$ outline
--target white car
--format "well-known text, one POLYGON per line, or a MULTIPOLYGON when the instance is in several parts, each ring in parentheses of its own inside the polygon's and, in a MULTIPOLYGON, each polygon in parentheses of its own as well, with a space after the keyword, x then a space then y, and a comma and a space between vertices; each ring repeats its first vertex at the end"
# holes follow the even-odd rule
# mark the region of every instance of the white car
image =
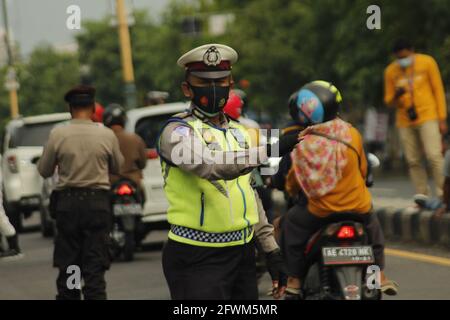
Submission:
POLYGON ((13 225, 19 230, 22 228, 22 221, 23 217, 29 217, 33 211, 38 210, 40 205, 40 195, 43 181, 38 172, 36 166, 36 162, 42 154, 44 145, 48 138, 50 132, 55 124, 70 119, 70 113, 57 113, 51 114, 19 118, 10 121, 7 125, 3 133, 1 152, 2 156, 1 164, 3 200, 5 209, 13 225))
POLYGON ((127 112, 128 121, 125 128, 127 131, 137 133, 144 141, 148 149, 148 159, 146 167, 143 172, 144 177, 143 181, 146 199, 144 207, 143 220, 144 224, 159 224, 164 225, 167 221, 166 213, 168 208, 168 203, 163 188, 164 183, 161 171, 160 160, 156 151, 156 144, 162 127, 171 116, 184 111, 189 108, 189 103, 185 102, 177 102, 134 109, 127 112))

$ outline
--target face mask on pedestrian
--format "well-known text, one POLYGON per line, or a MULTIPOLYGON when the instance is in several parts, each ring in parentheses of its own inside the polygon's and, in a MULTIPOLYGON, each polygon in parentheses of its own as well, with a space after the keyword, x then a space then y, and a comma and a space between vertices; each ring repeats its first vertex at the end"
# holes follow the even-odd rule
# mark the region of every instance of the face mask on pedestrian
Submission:
POLYGON ((218 115, 225 105, 228 99, 230 88, 230 86, 218 86, 213 80, 210 85, 206 86, 195 86, 189 83, 189 87, 190 87, 194 95, 192 101, 205 115, 210 116, 214 116, 218 115))
POLYGON ((412 64, 413 60, 413 56, 411 55, 409 56, 404 58, 398 59, 397 60, 399 64, 402 68, 406 68, 410 66, 412 64))

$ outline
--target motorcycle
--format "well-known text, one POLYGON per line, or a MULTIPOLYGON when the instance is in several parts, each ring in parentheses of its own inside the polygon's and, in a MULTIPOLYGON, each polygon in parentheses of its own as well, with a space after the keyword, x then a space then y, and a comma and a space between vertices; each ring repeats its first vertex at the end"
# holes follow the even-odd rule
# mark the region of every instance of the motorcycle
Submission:
MULTIPOLYGON (((306 261, 308 268, 302 286, 303 298, 307 300, 381 300, 381 290, 372 281, 372 273, 377 269, 369 269, 375 262, 374 255, 364 223, 365 216, 353 213, 340 213, 336 215, 331 215, 328 219, 327 224, 310 238, 305 250, 306 261)), ((378 158, 371 153, 367 157, 370 169, 380 165, 378 158)), ((366 183, 369 187, 373 184, 373 178, 371 170, 369 171, 366 183)))
POLYGON ((137 245, 140 243, 141 239, 139 232, 143 212, 141 194, 137 185, 133 181, 123 178, 112 185, 111 190, 111 196, 113 219, 113 225, 111 233, 112 246, 111 247, 111 254, 114 260, 123 255, 124 261, 132 261, 134 258, 134 253, 137 245))
POLYGON ((361 215, 341 213, 336 218, 311 237, 305 250, 306 262, 309 267, 302 288, 304 300, 377 300, 381 299, 381 291, 374 286, 368 285, 370 274, 367 268, 375 262, 372 246, 370 244, 367 233, 364 227, 361 215))

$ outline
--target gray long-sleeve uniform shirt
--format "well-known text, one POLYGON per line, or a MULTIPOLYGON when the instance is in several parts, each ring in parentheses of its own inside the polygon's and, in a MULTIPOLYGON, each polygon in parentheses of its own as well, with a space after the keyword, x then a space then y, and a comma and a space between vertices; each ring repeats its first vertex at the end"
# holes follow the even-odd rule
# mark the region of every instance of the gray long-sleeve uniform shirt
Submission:
POLYGON ((56 188, 59 190, 72 187, 77 188, 110 189, 109 173, 119 173, 120 168, 124 160, 123 155, 121 154, 118 141, 112 130, 89 120, 78 120, 74 119, 67 124, 54 128, 51 132, 47 143, 38 164, 38 172, 45 178, 52 176, 57 167, 59 178, 56 188))
MULTIPOLYGON (((160 153, 163 159, 174 164, 181 169, 192 173, 204 179, 211 180, 231 180, 250 172, 261 163, 267 160, 266 147, 253 147, 243 151, 225 151, 205 149, 203 143, 195 134, 192 128, 180 121, 181 122, 171 122, 165 127, 161 135, 160 144, 160 153), (190 153, 188 159, 201 159, 202 161, 191 163, 185 163, 177 161, 173 156, 175 153, 180 159, 184 156, 177 151, 190 153), (252 163, 251 159, 257 159, 258 163, 252 163), (217 158, 221 160, 218 164, 217 158), (224 158, 228 160, 225 164, 224 158)), ((260 199, 255 191, 255 195, 258 207, 259 223, 254 226, 256 238, 266 253, 270 252, 278 248, 278 246, 273 235, 273 226, 267 222, 267 218, 260 199)), ((174 116, 178 118, 182 118, 184 122, 190 121, 196 117, 204 122, 208 121, 200 115, 184 113, 174 116)), ((222 114, 220 129, 229 129, 227 120, 222 114)))

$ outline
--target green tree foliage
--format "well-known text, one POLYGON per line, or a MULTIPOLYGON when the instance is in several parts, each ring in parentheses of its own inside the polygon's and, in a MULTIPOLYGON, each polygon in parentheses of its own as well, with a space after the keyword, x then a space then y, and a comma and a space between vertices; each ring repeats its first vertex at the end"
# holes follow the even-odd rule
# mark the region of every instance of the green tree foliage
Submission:
POLYGON ((42 46, 33 51, 20 76, 21 80, 21 87, 19 92, 20 106, 20 112, 24 115, 42 114, 56 112, 63 112, 67 111, 67 107, 63 99, 65 92, 71 87, 79 83, 79 65, 77 55, 70 53, 59 53, 48 46, 42 46))
MULTIPOLYGON (((150 90, 163 90, 171 92, 171 100, 184 99, 179 88, 185 72, 175 64, 180 55, 196 46, 210 42, 225 43, 235 48, 239 54, 239 60, 233 69, 235 80, 246 79, 250 81, 248 92, 252 108, 272 115, 272 121, 286 113, 286 102, 290 94, 308 81, 319 79, 331 81, 342 90, 347 110, 360 119, 367 106, 383 107, 383 70, 392 61, 391 48, 395 39, 403 36, 412 40, 418 51, 430 54, 437 59, 447 88, 450 82, 450 3, 446 0, 258 0, 173 0, 158 21, 151 20, 145 12, 135 11, 135 24, 130 27, 134 66, 139 105, 143 105, 145 94, 150 90), (208 33, 208 16, 217 13, 233 13, 235 17, 226 34, 215 36, 208 33), (368 5, 378 5, 381 9, 381 30, 370 30, 365 26, 368 16, 366 12, 368 5), (202 21, 202 33, 194 35, 183 33, 183 21, 188 17, 196 17, 202 21)), ((28 60, 19 66, 20 87, 19 96, 22 114, 40 113, 63 110, 62 94, 69 86, 79 81, 79 66, 87 66, 90 71, 89 80, 97 89, 97 98, 103 104, 114 102, 124 103, 121 64, 117 28, 110 23, 109 17, 100 20, 83 22, 83 32, 77 36, 79 56, 57 53, 48 47, 37 48, 28 60)), ((0 116, 6 116, 9 112, 7 91, 2 91, 0 98, 0 116)), ((0 71, 0 76, 4 76, 4 70, 0 71)))
MULTIPOLYGON (((391 1, 379 1, 315 0, 293 1, 260 0, 245 2, 245 6, 236 11, 237 20, 230 30, 229 43, 239 51, 241 59, 235 69, 238 75, 249 79, 252 84, 250 91, 255 104, 275 115, 285 108, 287 96, 306 82, 316 79, 324 79, 335 83, 343 93, 347 108, 361 114, 366 106, 382 106, 384 68, 392 61, 391 48, 394 40, 400 37, 410 38, 418 50, 433 55, 439 62, 445 83, 450 84, 449 72, 450 67, 447 63, 449 55, 450 20, 446 18, 450 13, 450 4, 445 1, 413 1, 409 0, 391 1), (381 6, 382 30, 370 30, 366 27, 367 7, 373 4, 381 6)), ((224 4, 224 8, 236 8, 240 2, 228 0, 224 4)))
MULTIPOLYGON (((135 24, 130 29, 136 87, 137 87, 139 105, 143 105, 146 93, 151 90, 168 91, 171 95, 172 100, 182 99, 180 84, 183 79, 183 72, 176 64, 177 59, 184 51, 189 50, 194 41, 200 44, 201 40, 184 36, 180 29, 181 21, 178 17, 188 14, 194 13, 193 8, 183 5, 174 4, 164 16, 163 21, 160 25, 155 24, 144 12, 135 11, 135 24)), ((108 18, 100 21, 91 21, 84 24, 84 32, 77 37, 80 49, 80 61, 82 65, 88 65, 90 70, 90 81, 97 89, 99 102, 106 104, 114 102, 123 103, 124 99, 122 79, 122 74, 117 27, 110 24, 108 18)))
MULTIPOLYGON (((20 113, 25 116, 30 115, 58 112, 67 111, 63 97, 67 89, 79 82, 79 69, 78 56, 71 53, 58 52, 48 45, 41 45, 32 52, 27 61, 19 62, 16 66, 20 87, 18 94, 20 113)), ((0 90, 0 108, 1 126, 3 126, 10 117, 9 93, 3 86, 0 90)), ((7 67, 3 67, 0 71, 0 79, 5 79, 7 67)))

